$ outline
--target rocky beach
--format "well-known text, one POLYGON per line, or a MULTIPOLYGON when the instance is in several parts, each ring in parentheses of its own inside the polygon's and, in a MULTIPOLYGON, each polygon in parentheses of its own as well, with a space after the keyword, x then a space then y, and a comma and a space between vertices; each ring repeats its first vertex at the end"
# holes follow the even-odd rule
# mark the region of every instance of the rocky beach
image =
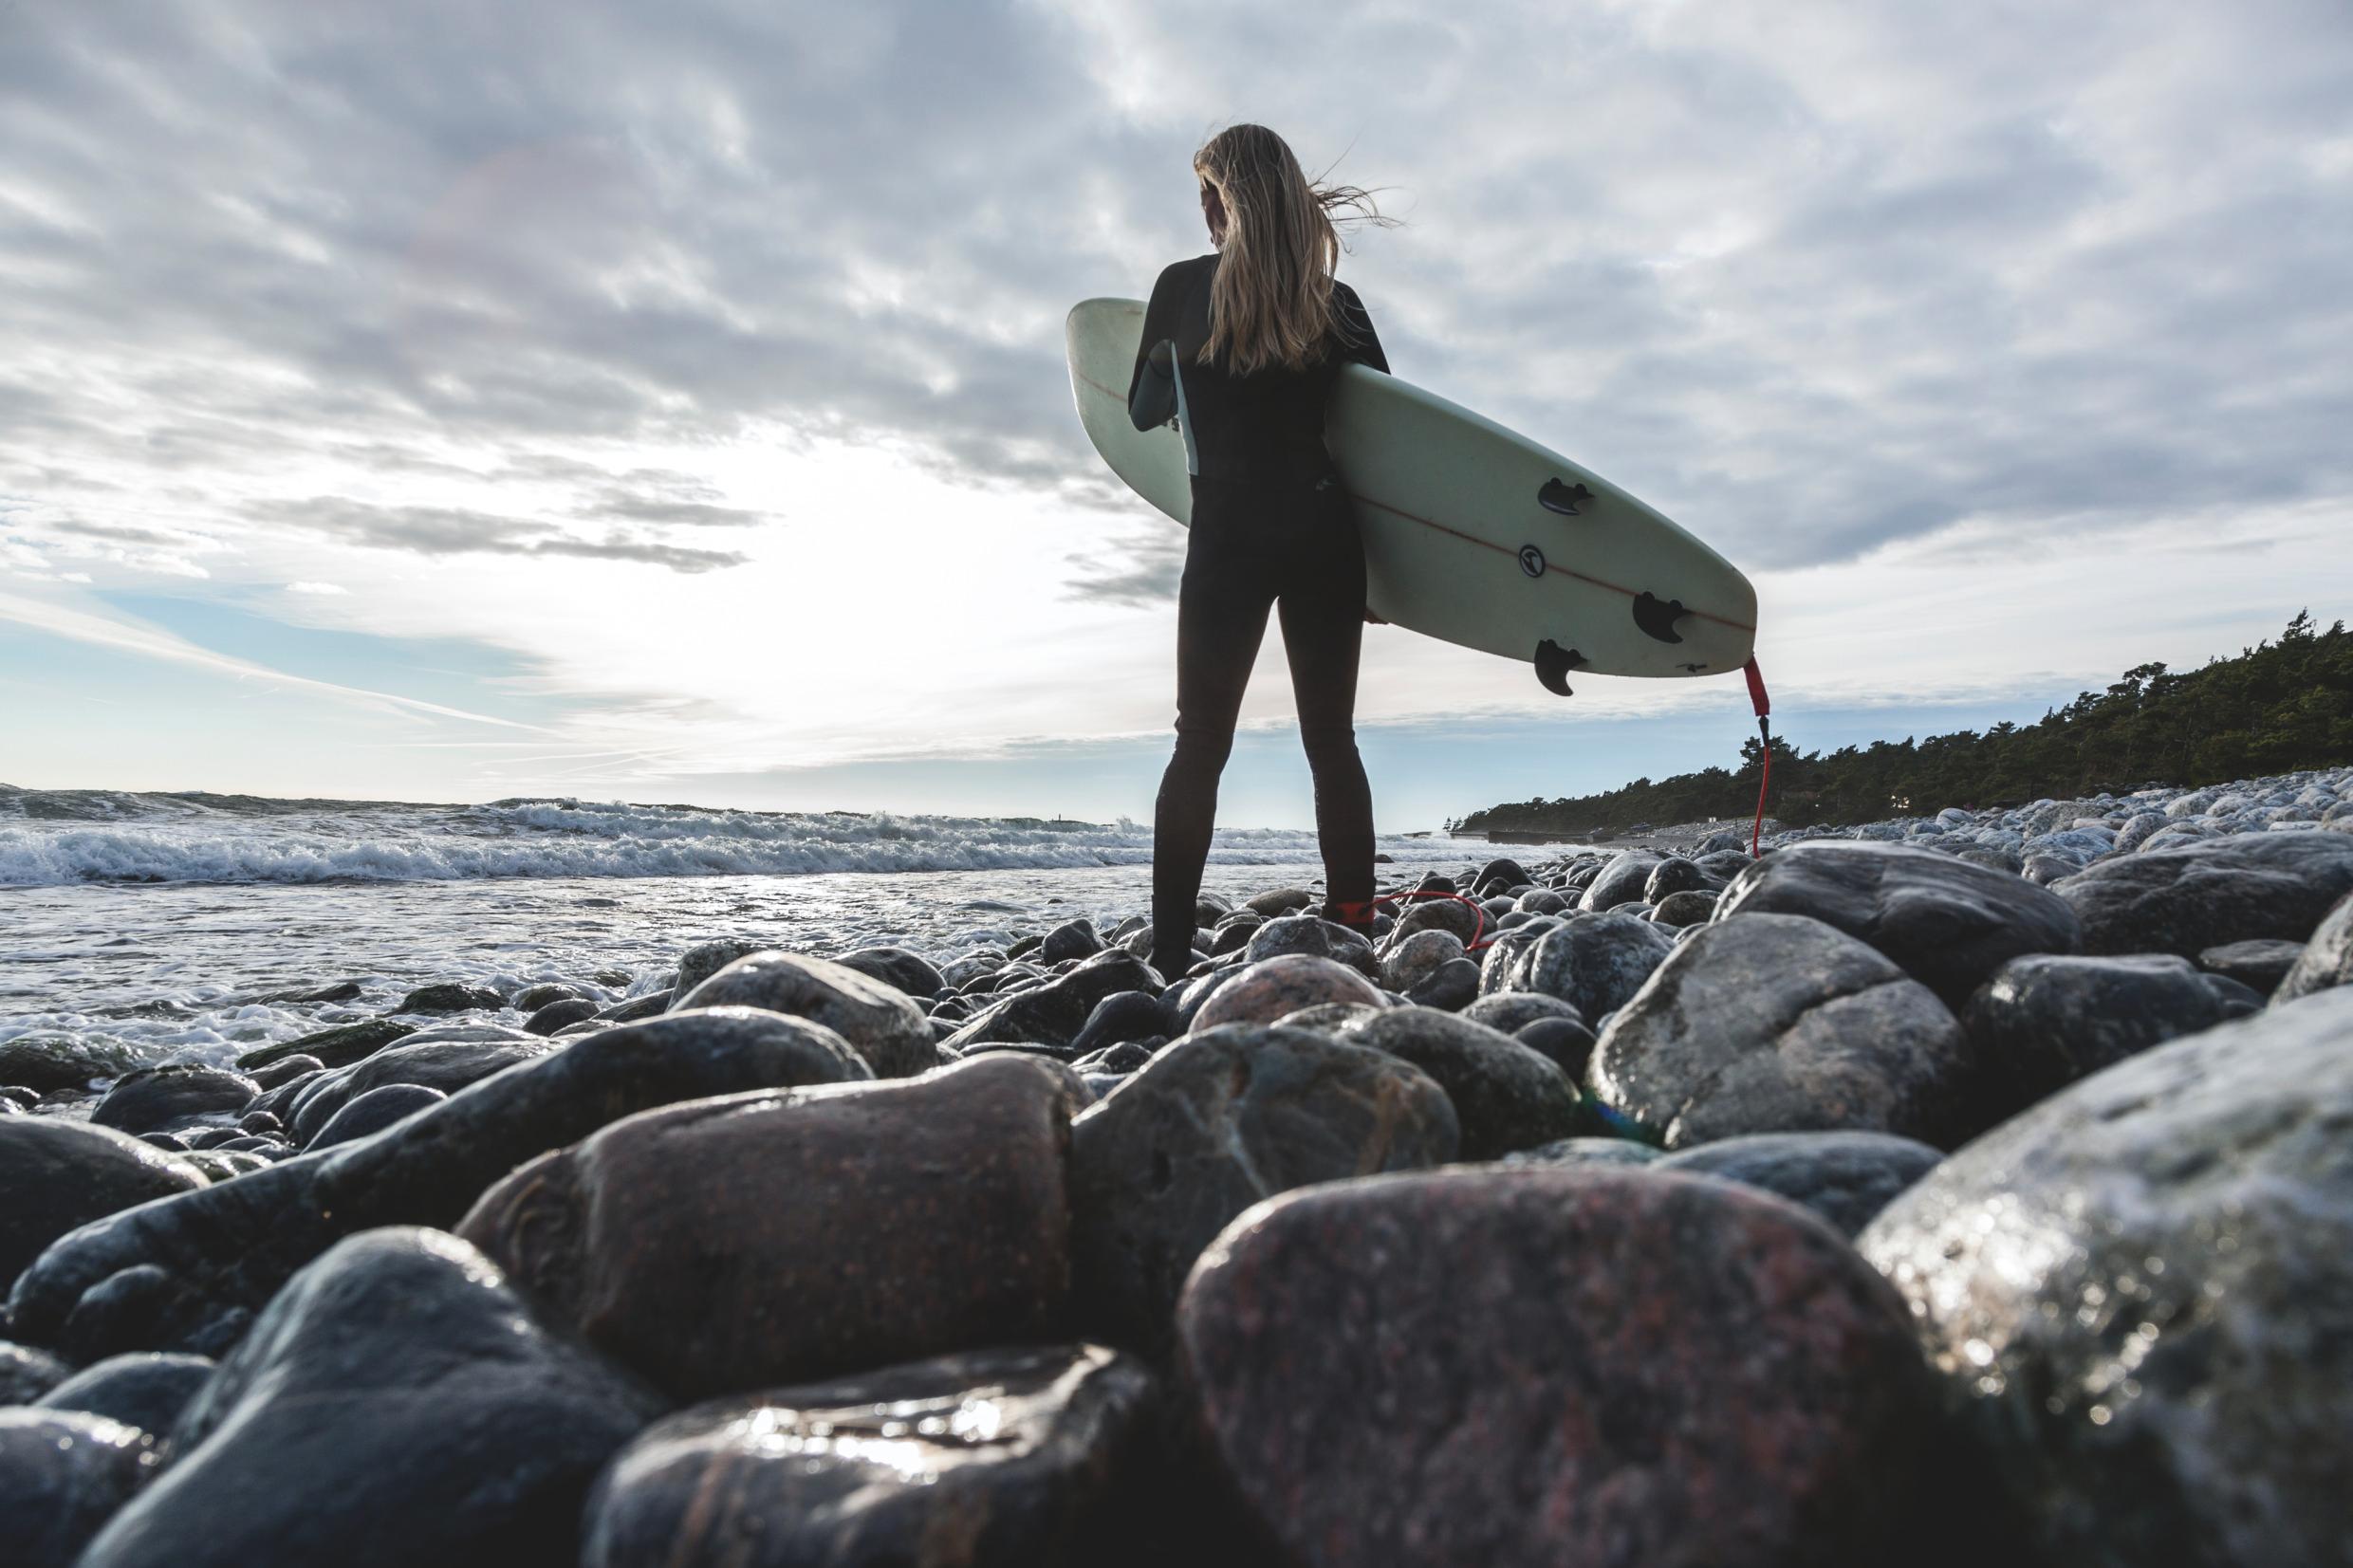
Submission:
POLYGON ((1303 838, 1221 836, 1187 973, 1154 970, 1133 829, 687 821, 682 809, 508 803, 385 837, 383 807, 205 805, 182 820, 52 801, 0 836, 0 941, 12 955, 0 1052, 0 1538, 9 1564, 2028 1564, 2030 1568, 2353 1562, 2342 1486, 2353 1436, 2353 768, 1766 835, 1725 829, 1582 848, 1383 840, 1391 904, 1374 941, 1323 920, 1303 838))

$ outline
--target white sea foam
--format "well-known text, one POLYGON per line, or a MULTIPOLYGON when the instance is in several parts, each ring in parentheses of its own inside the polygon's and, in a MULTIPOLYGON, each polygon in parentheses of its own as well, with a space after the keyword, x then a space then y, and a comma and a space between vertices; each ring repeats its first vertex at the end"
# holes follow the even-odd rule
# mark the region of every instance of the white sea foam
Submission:
MULTIPOLYGON (((1152 831, 1139 824, 837 813, 790 814, 559 800, 512 801, 468 807, 370 805, 318 810, 329 802, 260 802, 267 809, 193 809, 187 798, 114 797, 83 814, 0 821, 0 886, 57 886, 83 883, 296 883, 569 877, 636 877, 1078 868, 1149 863, 1152 831)), ((1211 858, 1222 865, 1277 864, 1316 858, 1312 833, 1254 829, 1218 835, 1211 858)), ((1428 840, 1399 840, 1386 847, 1423 858, 1428 840)))

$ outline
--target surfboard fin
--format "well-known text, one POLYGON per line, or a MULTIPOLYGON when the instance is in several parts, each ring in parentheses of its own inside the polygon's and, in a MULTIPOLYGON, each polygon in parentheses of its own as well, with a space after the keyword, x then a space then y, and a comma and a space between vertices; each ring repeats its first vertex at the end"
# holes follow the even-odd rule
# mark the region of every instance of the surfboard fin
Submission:
POLYGON ((1635 598, 1632 608, 1633 618, 1639 629, 1651 637, 1669 643, 1679 643, 1682 639, 1674 628, 1675 620, 1689 613, 1679 600, 1660 600, 1647 591, 1635 598))
POLYGON ((1548 479, 1540 489, 1537 497, 1540 505, 1549 510, 1566 515, 1579 515, 1579 503, 1589 503, 1597 498, 1583 483, 1566 485, 1556 477, 1548 479))
POLYGON ((1563 697, 1574 695, 1566 678, 1569 672, 1583 666, 1587 660, 1576 650, 1565 650, 1549 637, 1539 644, 1533 656, 1533 662, 1539 682, 1548 691, 1563 697))

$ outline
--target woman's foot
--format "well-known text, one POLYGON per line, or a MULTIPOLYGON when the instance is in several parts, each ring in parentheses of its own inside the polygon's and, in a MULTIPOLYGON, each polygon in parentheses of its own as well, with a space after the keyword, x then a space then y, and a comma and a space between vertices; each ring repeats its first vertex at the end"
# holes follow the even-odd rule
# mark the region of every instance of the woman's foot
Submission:
POLYGON ((1198 961, 1198 955, 1189 948, 1181 950, 1157 948, 1147 962, 1167 983, 1173 985, 1186 974, 1198 961))
POLYGON ((1369 899, 1362 901, 1341 901, 1327 900, 1319 912, 1322 919, 1343 927, 1372 941, 1376 939, 1378 910, 1376 901, 1369 899))

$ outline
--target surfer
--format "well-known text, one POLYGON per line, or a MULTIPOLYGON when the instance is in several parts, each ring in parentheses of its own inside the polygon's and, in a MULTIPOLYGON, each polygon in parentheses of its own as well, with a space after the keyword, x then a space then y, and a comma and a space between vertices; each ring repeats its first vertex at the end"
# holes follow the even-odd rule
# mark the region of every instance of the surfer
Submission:
POLYGON ((1351 361, 1389 370, 1370 320, 1353 289, 1331 275, 1341 249, 1332 211, 1349 206, 1379 221, 1367 192, 1311 183, 1285 140, 1262 125, 1237 124, 1213 137, 1194 157, 1203 213, 1215 252, 1166 267, 1151 293, 1130 391, 1130 415, 1139 431, 1176 419, 1186 437, 1193 511, 1178 601, 1176 742, 1156 802, 1152 965, 1172 983, 1193 966, 1195 905, 1213 831, 1218 780, 1231 750, 1239 709, 1271 609, 1279 616, 1313 788, 1327 896, 1322 915, 1369 935, 1374 922, 1374 839, 1369 788, 1352 729, 1365 598, 1365 563, 1349 499, 1324 445, 1325 402, 1341 366, 1351 361))

